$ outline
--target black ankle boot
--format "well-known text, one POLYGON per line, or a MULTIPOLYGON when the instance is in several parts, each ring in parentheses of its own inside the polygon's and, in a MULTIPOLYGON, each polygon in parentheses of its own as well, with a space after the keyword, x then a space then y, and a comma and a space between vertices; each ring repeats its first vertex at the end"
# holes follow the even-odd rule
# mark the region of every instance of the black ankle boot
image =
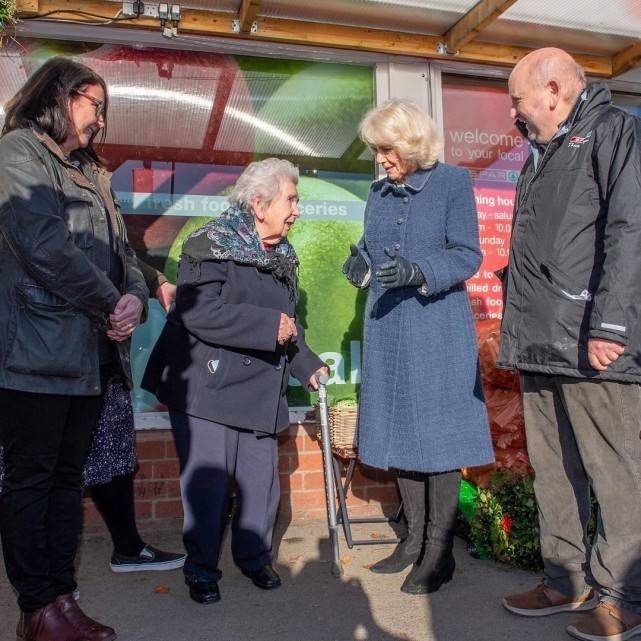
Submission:
POLYGON ((391 555, 370 566, 371 572, 387 574, 397 573, 417 562, 422 550, 425 530, 425 512, 426 488, 424 479, 398 475, 398 484, 403 502, 403 509, 407 526, 407 535, 396 547, 391 555))
POLYGON ((401 591, 411 594, 425 594, 435 592, 444 584, 451 580, 455 569, 455 560, 452 552, 453 532, 440 529, 430 524, 427 528, 427 540, 425 544, 424 552, 420 562, 414 565, 401 587, 401 591))
POLYGON ((457 514, 460 483, 460 471, 456 470, 448 472, 429 474, 427 482, 427 502, 429 506, 428 524, 426 528, 426 539, 422 558, 415 564, 403 583, 401 590, 411 594, 423 594, 436 591, 445 583, 451 580, 454 572, 455 562, 452 552, 453 542, 453 533, 457 514))

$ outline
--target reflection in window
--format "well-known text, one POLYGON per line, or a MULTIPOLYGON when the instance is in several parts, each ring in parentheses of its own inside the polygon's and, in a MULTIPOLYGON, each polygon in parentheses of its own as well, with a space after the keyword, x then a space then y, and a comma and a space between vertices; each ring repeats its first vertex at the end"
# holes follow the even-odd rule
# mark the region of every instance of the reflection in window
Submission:
MULTIPOLYGON (((332 391, 341 397, 353 396, 359 380, 362 300, 342 276, 341 266, 350 244, 361 236, 364 204, 373 175, 373 159, 356 135, 361 116, 373 105, 373 76, 371 67, 260 58, 93 43, 24 40, 0 51, 0 102, 4 102, 18 90, 32 70, 54 55, 69 55, 95 69, 108 83, 110 101, 106 139, 99 149, 113 175, 113 186, 125 217, 131 244, 141 257, 173 280, 184 237, 226 208, 226 193, 249 162, 271 156, 286 157, 300 167, 301 217, 289 235, 300 256, 301 304, 297 313, 306 327, 309 345, 332 362, 332 391)), ((140 380, 149 351, 165 320, 160 308, 153 305, 148 322, 135 333, 133 366, 136 380, 140 380)), ((158 408, 154 398, 138 389, 133 392, 137 411, 158 408)), ((292 401, 308 405, 308 398, 301 388, 291 389, 292 401)))
POLYGON ((480 240, 484 258, 478 273, 467 282, 475 319, 501 318, 502 308, 501 284, 493 272, 507 265, 515 191, 519 173, 529 153, 528 144, 516 129, 509 113, 511 105, 506 82, 450 75, 443 75, 444 150, 446 162, 468 168, 472 176, 479 220, 480 240))

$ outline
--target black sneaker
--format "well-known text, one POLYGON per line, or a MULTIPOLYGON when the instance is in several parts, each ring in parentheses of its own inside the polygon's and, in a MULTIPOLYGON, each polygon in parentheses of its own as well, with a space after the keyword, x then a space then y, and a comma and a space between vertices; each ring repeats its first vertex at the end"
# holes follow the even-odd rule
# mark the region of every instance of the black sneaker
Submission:
POLYGON ((130 557, 122 555, 115 552, 112 555, 110 565, 111 570, 116 573, 120 573, 146 571, 160 571, 177 569, 183 567, 187 555, 183 554, 166 552, 157 549, 150 545, 146 545, 138 556, 130 557))

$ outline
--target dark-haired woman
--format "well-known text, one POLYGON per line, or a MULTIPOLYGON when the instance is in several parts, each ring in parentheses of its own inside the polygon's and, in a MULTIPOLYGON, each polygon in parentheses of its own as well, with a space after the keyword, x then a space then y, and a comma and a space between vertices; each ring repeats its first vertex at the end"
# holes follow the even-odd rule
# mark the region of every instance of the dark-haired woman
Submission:
POLYGON ((17 592, 21 612, 16 635, 26 641, 109 641, 115 638, 115 631, 88 618, 74 601, 74 562, 80 529, 81 474, 102 404, 106 381, 116 372, 130 385, 129 337, 139 322, 148 297, 146 285, 127 242, 125 228, 113 200, 108 176, 91 144, 104 127, 107 113, 107 91, 103 79, 87 67, 65 58, 53 58, 37 70, 6 106, 6 120, 0 143, 0 357, 0 441, 4 446, 6 471, 0 503, 0 531, 7 574, 17 592))

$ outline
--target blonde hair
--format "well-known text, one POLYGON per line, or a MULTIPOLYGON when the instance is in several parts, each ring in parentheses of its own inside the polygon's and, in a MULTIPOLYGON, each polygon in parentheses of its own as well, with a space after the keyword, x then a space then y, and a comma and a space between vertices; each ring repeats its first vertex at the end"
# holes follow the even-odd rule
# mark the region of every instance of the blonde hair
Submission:
POLYGON ((365 114, 359 126, 359 136, 371 148, 387 146, 393 148, 406 163, 414 170, 418 168, 427 169, 435 164, 443 147, 443 143, 433 120, 414 100, 407 98, 391 99, 382 105, 371 109, 365 114))

